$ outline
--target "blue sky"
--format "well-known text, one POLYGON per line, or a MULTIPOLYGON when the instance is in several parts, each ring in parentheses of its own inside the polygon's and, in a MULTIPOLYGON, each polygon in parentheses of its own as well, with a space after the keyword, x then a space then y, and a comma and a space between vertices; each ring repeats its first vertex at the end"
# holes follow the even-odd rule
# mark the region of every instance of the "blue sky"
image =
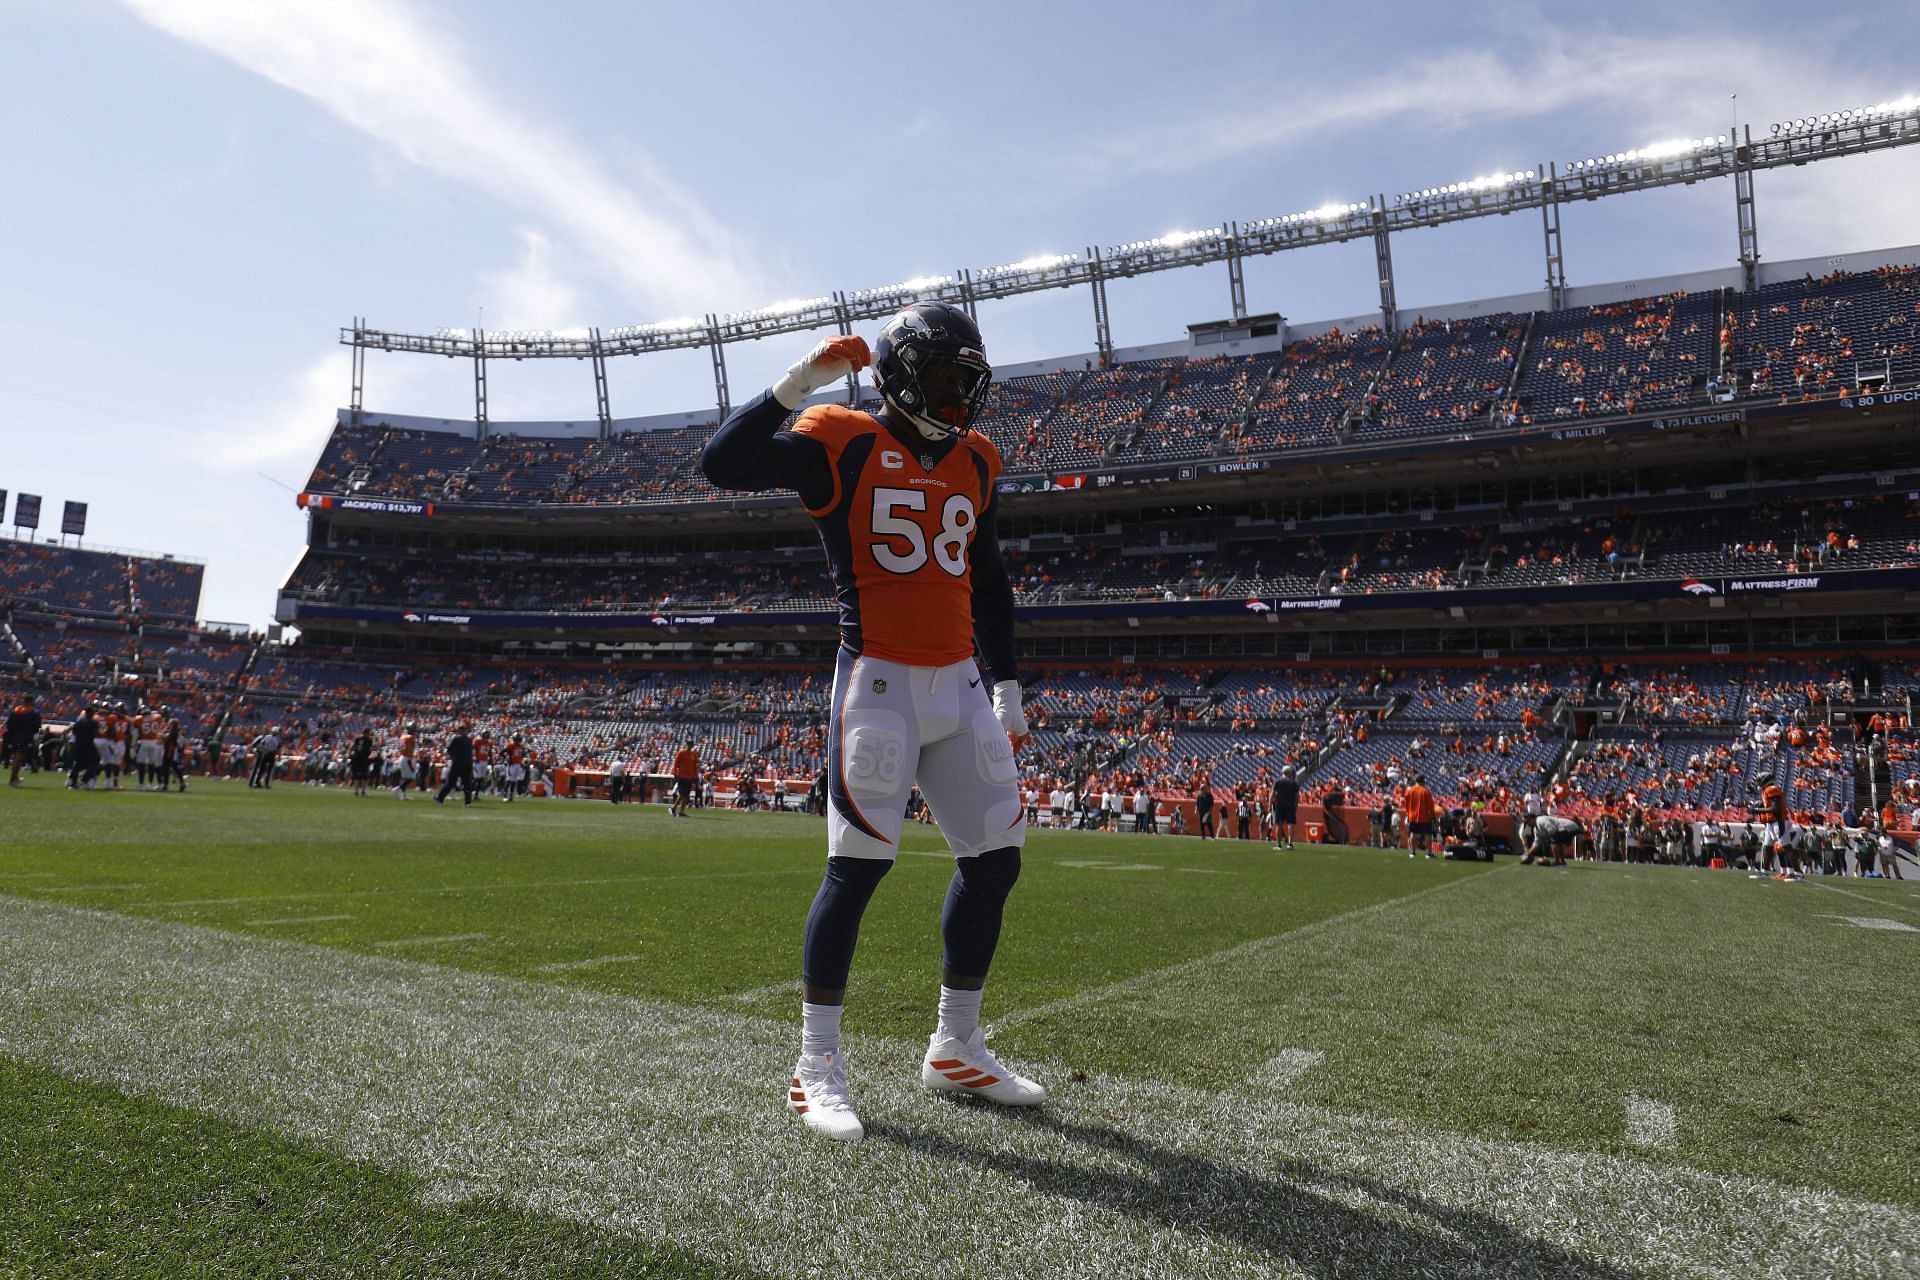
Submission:
MULTIPOLYGON (((616 326, 755 305, 1280 213, 1718 130, 1734 110, 1755 125, 1920 92, 1911 60, 1920 14, 1911 2, 1820 10, 1767 3, 1311 6, 1275 3, 882 5, 378 3, 373 0, 11 0, 0 58, 0 160, 11 178, 0 238, 0 487, 91 502, 90 540, 207 560, 206 616, 261 624, 304 536, 292 499, 350 385, 336 330, 358 313, 387 328, 616 326)), ((1919 242, 1920 151, 1758 176, 1760 249, 1773 260, 1919 242)), ((1564 220, 1569 281, 1602 282, 1724 265, 1736 255, 1732 191, 1716 184, 1571 208, 1564 220)), ((1399 237, 1394 255, 1402 309, 1540 287, 1539 221, 1518 216, 1399 237)), ((1360 313, 1376 304, 1370 246, 1339 246, 1250 262, 1249 305, 1304 320, 1360 313)), ((1118 343, 1162 342, 1228 310, 1224 267, 1118 283, 1109 292, 1118 343)), ((981 315, 992 355, 1009 362, 1089 349, 1092 307, 1080 290, 989 306, 981 315)), ((471 415, 470 365, 375 355, 369 359, 368 407, 445 416, 471 415)), ((615 362, 609 372, 616 415, 696 409, 713 398, 706 355, 697 352, 615 362)), ((498 368, 489 387, 494 418, 590 416, 593 384, 583 364, 498 368)), ((771 379, 807 345, 791 338, 729 350, 736 400, 771 379)))

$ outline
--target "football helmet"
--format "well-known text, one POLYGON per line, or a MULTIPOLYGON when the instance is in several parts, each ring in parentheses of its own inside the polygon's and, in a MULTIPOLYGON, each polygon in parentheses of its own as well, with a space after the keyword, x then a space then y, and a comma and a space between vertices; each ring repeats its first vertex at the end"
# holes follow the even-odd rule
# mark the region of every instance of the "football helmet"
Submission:
POLYGON ((931 440, 940 440, 966 432, 984 401, 993 375, 978 328, 962 309, 942 302, 922 302, 905 307, 886 323, 873 347, 873 382, 887 402, 931 440))

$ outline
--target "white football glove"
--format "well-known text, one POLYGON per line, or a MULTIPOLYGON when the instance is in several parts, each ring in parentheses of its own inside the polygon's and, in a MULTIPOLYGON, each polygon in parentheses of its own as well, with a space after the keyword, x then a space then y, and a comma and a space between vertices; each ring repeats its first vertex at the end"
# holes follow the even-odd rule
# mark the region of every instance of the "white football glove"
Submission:
POLYGON ((796 409, 806 397, 868 366, 872 360, 866 340, 857 336, 841 336, 821 341, 804 357, 792 366, 771 388, 774 398, 788 410, 796 409))
POLYGON ((1026 737, 1031 730, 1022 705, 1022 691, 1018 680, 1005 680, 994 684, 992 694, 992 708, 999 723, 1012 739, 1017 741, 1026 737))

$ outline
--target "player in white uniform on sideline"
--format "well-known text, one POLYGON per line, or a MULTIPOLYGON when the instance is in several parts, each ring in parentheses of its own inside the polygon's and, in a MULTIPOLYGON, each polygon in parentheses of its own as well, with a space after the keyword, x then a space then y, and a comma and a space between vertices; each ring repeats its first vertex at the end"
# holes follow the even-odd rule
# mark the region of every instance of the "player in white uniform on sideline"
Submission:
POLYGON ((887 403, 878 416, 831 404, 811 407, 787 430, 779 429, 806 396, 868 365, 867 343, 854 336, 823 341, 765 393, 729 417, 702 452, 703 472, 718 487, 744 490, 795 489, 816 521, 841 605, 841 638, 830 719, 828 868, 808 918, 803 953, 802 1045, 788 1091, 788 1104, 813 1131, 844 1141, 865 1136, 849 1095, 840 1021, 859 922, 873 891, 896 858, 907 801, 916 781, 958 863, 940 916, 944 955, 937 1023, 920 1071, 926 1086, 1012 1105, 1038 1105, 1045 1090, 1002 1065, 986 1045, 980 1022, 981 993, 1000 934, 1004 905, 1019 873, 1026 822, 1016 780, 1015 745, 1028 732, 1014 660, 1012 592, 993 525, 999 455, 987 437, 968 430, 992 379, 978 330, 964 312, 944 304, 920 302, 889 320, 871 354, 875 383, 887 403))

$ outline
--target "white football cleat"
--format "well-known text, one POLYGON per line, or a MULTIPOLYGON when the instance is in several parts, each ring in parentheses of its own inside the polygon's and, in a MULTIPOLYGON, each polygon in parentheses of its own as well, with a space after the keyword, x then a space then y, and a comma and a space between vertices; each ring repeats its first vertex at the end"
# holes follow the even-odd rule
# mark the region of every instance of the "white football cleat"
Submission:
POLYGON ((1045 1100, 1046 1092, 1042 1086, 1006 1068, 986 1045, 984 1029, 977 1026, 966 1040, 941 1037, 937 1031, 933 1036, 922 1069, 922 1081, 931 1089, 977 1096, 1006 1106, 1038 1106, 1045 1100))
POLYGON ((846 1061, 844 1051, 819 1055, 802 1054, 796 1063, 789 1088, 788 1105, 810 1129, 832 1140, 850 1142, 864 1140, 864 1128, 853 1108, 849 1097, 846 1061))

